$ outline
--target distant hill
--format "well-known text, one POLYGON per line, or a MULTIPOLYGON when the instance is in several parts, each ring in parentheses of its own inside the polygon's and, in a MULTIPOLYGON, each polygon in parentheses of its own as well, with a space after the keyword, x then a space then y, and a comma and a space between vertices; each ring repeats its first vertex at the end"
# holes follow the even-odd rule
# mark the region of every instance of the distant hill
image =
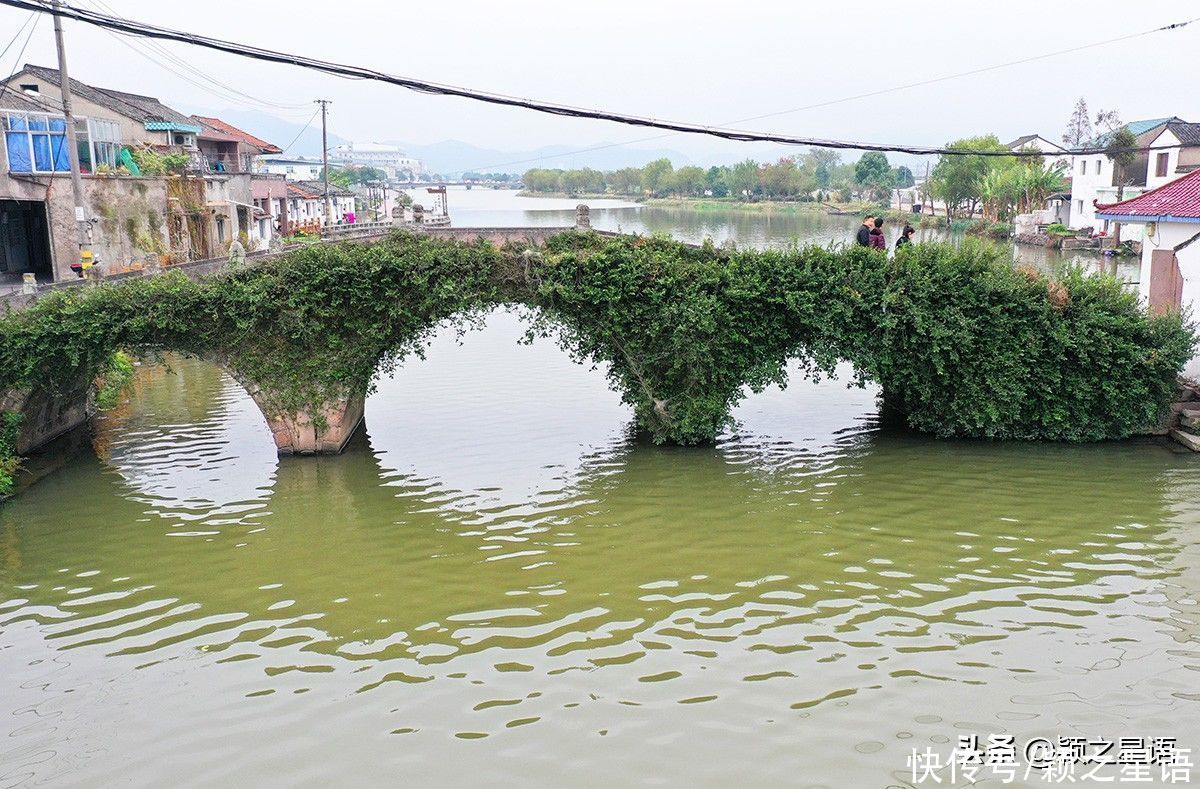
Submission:
MULTIPOLYGON (((269 114, 255 110, 224 109, 218 112, 216 116, 266 141, 286 149, 286 155, 293 156, 320 157, 321 153, 321 131, 319 118, 301 133, 304 124, 286 121, 269 114), (288 146, 294 138, 295 142, 289 149, 288 146)), ((330 133, 328 139, 330 147, 351 142, 343 137, 330 133)))
MULTIPOLYGON (((399 146, 412 156, 421 160, 430 173, 457 174, 468 170, 519 173, 534 167, 563 168, 589 167, 602 170, 611 170, 632 166, 641 166, 652 160, 666 157, 677 167, 695 163, 686 155, 676 150, 633 148, 615 144, 588 146, 553 145, 529 150, 505 151, 455 140, 419 145, 397 140, 373 139, 362 142, 383 142, 399 146)), ((319 121, 315 121, 305 130, 302 124, 290 122, 258 110, 228 109, 216 111, 193 108, 195 113, 214 115, 286 150, 286 155, 319 157, 321 153, 321 133, 319 121)), ((329 147, 353 142, 331 132, 328 137, 329 147)))
POLYGON ((615 145, 597 150, 588 150, 600 146, 576 146, 556 145, 521 151, 504 151, 481 147, 455 139, 427 145, 416 145, 398 141, 389 142, 403 148, 411 155, 423 161, 428 171, 442 173, 458 173, 466 170, 521 173, 533 167, 564 168, 589 167, 602 170, 611 170, 631 166, 641 166, 652 160, 665 157, 671 160, 677 167, 694 163, 691 159, 678 151, 663 149, 641 149, 615 145))

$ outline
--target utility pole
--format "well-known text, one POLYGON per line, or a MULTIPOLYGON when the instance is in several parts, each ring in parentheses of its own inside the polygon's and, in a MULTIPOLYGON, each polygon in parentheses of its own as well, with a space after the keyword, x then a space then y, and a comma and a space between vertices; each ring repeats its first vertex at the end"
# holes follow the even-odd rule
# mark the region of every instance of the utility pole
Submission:
POLYGON ((324 195, 326 227, 333 226, 333 212, 332 203, 329 192, 329 174, 327 132, 327 106, 331 101, 322 99, 314 101, 321 106, 322 122, 322 147, 324 195))
POLYGON ((75 218, 77 223, 80 254, 81 273, 85 275, 94 262, 90 239, 90 224, 87 217, 79 164, 79 156, 76 132, 72 108, 72 98, 70 80, 68 72, 61 18, 57 12, 61 6, 60 0, 53 0, 52 5, 54 12, 53 18, 61 87, 62 100, 65 122, 73 197, 75 206, 75 218))

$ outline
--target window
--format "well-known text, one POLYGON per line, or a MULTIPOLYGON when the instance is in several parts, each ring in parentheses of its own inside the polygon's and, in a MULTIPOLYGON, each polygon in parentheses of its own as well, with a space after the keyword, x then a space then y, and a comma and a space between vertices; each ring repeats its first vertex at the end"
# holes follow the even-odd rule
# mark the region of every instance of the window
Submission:
POLYGON ((57 116, 44 113, 26 113, 8 112, 3 114, 3 126, 9 171, 16 173, 40 173, 69 172, 71 168, 69 152, 66 140, 66 124, 64 116, 57 116))
POLYGON ((1168 173, 1169 159, 1169 152, 1164 151, 1157 154, 1156 161, 1156 168, 1155 173, 1156 177, 1166 177, 1168 173))
POLYGON ((1100 174, 1102 170, 1102 160, 1097 158, 1096 163, 1096 169, 1095 167, 1096 174, 1100 174))
POLYGON ((1082 199, 1076 201, 1077 203, 1077 212, 1082 214, 1084 208, 1084 204, 1082 199))
POLYGON ((40 88, 38 84, 34 83, 23 83, 19 85, 21 91, 27 94, 36 95, 40 94, 40 88))
MULTIPOLYGON (((70 172, 65 117, 43 113, 0 113, 4 129, 4 143, 10 172, 22 173, 41 173, 70 172)), ((103 164, 115 169, 120 148, 120 132, 118 124, 113 121, 83 118, 76 118, 77 155, 81 172, 87 173, 94 172, 96 165, 103 164)))
MULTIPOLYGON (((117 166, 121 140, 119 125, 114 121, 95 119, 87 119, 84 131, 90 141, 90 147, 84 140, 77 137, 81 151, 86 151, 90 154, 89 158, 93 166, 106 165, 114 170, 117 166)), ((81 154, 80 158, 81 164, 85 157, 81 154)))
POLYGON ((1087 161, 1082 159, 1081 164, 1081 168, 1080 172, 1082 176, 1087 174, 1087 161))
POLYGON ((288 174, 294 174, 295 170, 294 166, 288 164, 285 168, 285 172, 288 174))

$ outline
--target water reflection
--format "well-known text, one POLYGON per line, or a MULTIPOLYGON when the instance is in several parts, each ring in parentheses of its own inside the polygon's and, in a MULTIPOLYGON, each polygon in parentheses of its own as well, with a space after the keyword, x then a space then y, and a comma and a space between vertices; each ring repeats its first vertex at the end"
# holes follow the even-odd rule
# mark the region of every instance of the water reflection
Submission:
POLYGON ((276 461, 252 402, 214 368, 181 360, 173 377, 145 370, 130 409, 100 428, 103 456, 79 459, 0 511, 0 732, 0 786, 27 775, 44 782, 325 783, 403 775, 420 784, 488 780, 488 784, 810 781, 867 787, 901 780, 909 748, 953 739, 957 731, 1185 737, 1200 730, 1196 692, 1200 464, 1154 441, 1076 447, 932 441, 878 427, 873 391, 802 383, 749 398, 738 410, 739 428, 710 449, 671 450, 640 445, 627 434, 628 414, 597 372, 573 365, 551 343, 515 346, 521 322, 501 312, 462 345, 439 337, 425 362, 408 364, 367 403, 367 428, 341 457, 276 461))

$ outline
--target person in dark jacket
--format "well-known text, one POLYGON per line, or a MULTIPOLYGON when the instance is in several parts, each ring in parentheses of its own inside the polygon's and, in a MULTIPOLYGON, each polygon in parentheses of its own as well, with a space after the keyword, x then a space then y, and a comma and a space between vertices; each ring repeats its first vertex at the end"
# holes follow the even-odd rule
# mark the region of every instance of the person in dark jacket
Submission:
POLYGON ((886 250, 886 242, 882 228, 884 223, 882 218, 874 218, 874 227, 869 233, 869 245, 873 248, 881 250, 886 250))
POLYGON ((861 246, 870 246, 870 233, 874 226, 875 219, 872 215, 868 215, 864 219, 862 224, 857 232, 856 239, 856 243, 861 246))
POLYGON ((906 224, 899 239, 895 242, 897 251, 903 247, 911 245, 912 241, 912 237, 916 231, 911 225, 906 224))

